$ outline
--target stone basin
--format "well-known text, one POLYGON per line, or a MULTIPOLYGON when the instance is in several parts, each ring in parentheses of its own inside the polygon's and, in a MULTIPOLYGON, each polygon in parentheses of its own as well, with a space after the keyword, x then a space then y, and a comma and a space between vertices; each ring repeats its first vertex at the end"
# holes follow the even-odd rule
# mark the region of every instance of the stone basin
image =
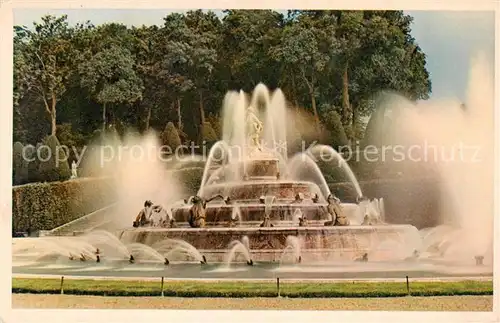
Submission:
POLYGON ((241 240, 244 236, 248 238, 253 261, 275 261, 280 259, 287 245, 287 238, 291 236, 299 238, 302 258, 312 261, 325 259, 334 255, 350 258, 361 256, 364 252, 369 252, 374 245, 374 241, 380 243, 389 239, 403 243, 402 239, 411 239, 418 236, 418 230, 410 225, 393 225, 367 226, 355 225, 357 226, 339 227, 277 227, 269 228, 251 227, 221 228, 217 227, 203 228, 143 228, 129 229, 117 232, 118 236, 123 243, 138 242, 151 246, 165 239, 181 239, 192 245, 204 255, 209 262, 223 261, 223 256, 228 252, 227 247, 233 240, 241 240))

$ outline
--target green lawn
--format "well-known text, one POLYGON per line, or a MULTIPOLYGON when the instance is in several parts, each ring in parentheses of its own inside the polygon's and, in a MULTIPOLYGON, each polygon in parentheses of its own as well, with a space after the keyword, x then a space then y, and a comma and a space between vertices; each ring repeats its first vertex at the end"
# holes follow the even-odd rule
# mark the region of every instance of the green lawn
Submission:
MULTIPOLYGON (((395 297, 408 295, 405 282, 344 282, 340 283, 328 282, 314 282, 308 283, 290 282, 280 280, 280 295, 286 297, 299 297, 303 298, 320 297, 395 297)), ((228 282, 164 281, 164 296, 191 297, 277 297, 277 286, 275 282, 246 282, 238 281, 228 282)), ((161 278, 157 282, 153 281, 84 280, 64 278, 63 290, 65 294, 121 296, 152 296, 161 295, 161 278)), ((479 295, 493 295, 493 281, 430 282, 410 282, 410 294, 414 296, 479 295)), ((12 278, 12 293, 40 293, 49 294, 60 293, 61 279, 23 278, 12 278)))

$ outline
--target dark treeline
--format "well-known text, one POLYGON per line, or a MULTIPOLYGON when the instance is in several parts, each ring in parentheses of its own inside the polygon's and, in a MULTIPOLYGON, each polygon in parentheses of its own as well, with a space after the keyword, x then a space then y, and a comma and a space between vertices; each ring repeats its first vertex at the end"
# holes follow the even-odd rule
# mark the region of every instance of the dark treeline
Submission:
POLYGON ((363 135, 363 119, 374 110, 374 95, 382 91, 396 91, 413 100, 427 98, 432 88, 425 65, 425 55, 411 36, 411 17, 399 11, 289 11, 286 16, 272 10, 225 10, 222 20, 215 13, 198 10, 184 14, 173 13, 165 17, 162 26, 129 27, 115 23, 94 26, 89 22, 70 26, 65 17, 44 16, 32 26, 14 26, 14 141, 35 144, 48 135, 57 135, 61 143, 78 146, 84 144, 98 131, 113 126, 119 132, 130 127, 142 132, 152 129, 161 132, 169 121, 175 125, 183 140, 201 141, 205 132, 220 135, 219 115, 225 93, 229 90, 251 91, 260 81, 272 89, 280 87, 291 105, 308 112, 317 127, 331 128, 338 118, 348 139, 360 139, 363 135), (203 131, 208 126, 214 131, 203 131))

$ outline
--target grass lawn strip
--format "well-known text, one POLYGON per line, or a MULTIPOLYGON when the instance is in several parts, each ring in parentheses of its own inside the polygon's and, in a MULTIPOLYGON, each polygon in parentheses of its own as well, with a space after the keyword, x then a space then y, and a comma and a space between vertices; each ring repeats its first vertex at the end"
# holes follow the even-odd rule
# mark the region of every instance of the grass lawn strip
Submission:
MULTIPOLYGON (((402 282, 313 282, 302 283, 296 282, 287 284, 286 280, 280 280, 280 295, 284 297, 297 297, 301 298, 322 297, 396 297, 408 295, 406 283, 402 282)), ((277 283, 267 282, 239 282, 226 281, 210 282, 188 281, 171 281, 165 280, 163 288, 164 296, 185 297, 277 297, 277 283)), ((63 285, 64 294, 85 295, 130 296, 161 296, 161 278, 156 281, 134 281, 75 279, 65 277, 63 285)), ((455 282, 410 282, 410 295, 415 296, 443 296, 466 295, 493 295, 493 281, 482 281, 466 280, 455 282)), ((12 278, 12 293, 60 294, 61 279, 24 278, 12 278)))

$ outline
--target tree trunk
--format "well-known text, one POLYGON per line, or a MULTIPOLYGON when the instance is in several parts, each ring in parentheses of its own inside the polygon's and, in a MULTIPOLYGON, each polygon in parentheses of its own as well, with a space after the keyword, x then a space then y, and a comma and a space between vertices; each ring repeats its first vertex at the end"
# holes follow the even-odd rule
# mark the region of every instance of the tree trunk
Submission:
POLYGON ((105 132, 106 128, 106 103, 104 103, 103 106, 102 120, 103 124, 102 127, 103 125, 103 132, 105 132))
POLYGON ((350 105, 348 87, 349 83, 348 76, 348 63, 346 63, 344 67, 343 77, 342 96, 342 121, 343 125, 349 125, 350 123, 350 105))
POLYGON ((203 94, 201 90, 199 92, 199 103, 200 121, 202 128, 205 123, 205 115, 203 103, 203 94))
POLYGON ((292 72, 291 74, 292 82, 292 88, 294 104, 296 109, 300 108, 299 107, 299 105, 297 91, 295 80, 295 77, 292 72))
POLYGON ((55 136, 56 134, 57 127, 56 122, 56 99, 54 94, 52 94, 51 111, 51 135, 55 136))
POLYGON ((108 108, 109 112, 108 124, 115 126, 116 126, 115 120, 114 107, 112 104, 110 108, 108 108))
POLYGON ((302 75, 305 82, 309 90, 309 93, 311 97, 311 101, 313 112, 314 117, 316 125, 316 130, 319 130, 319 126, 320 122, 319 117, 317 112, 315 96, 314 91, 315 93, 314 83, 315 85, 314 75, 312 76, 310 82, 307 77, 304 69, 302 69, 302 75))
POLYGON ((357 110, 355 107, 351 106, 352 112, 352 131, 353 137, 352 139, 354 143, 357 135, 356 129, 357 131, 357 123, 358 119, 357 110))
POLYGON ((146 133, 149 129, 150 125, 150 121, 152 112, 152 108, 150 104, 147 111, 146 121, 145 128, 146 133))
POLYGON ((178 127, 179 131, 182 131, 183 127, 182 121, 181 106, 181 99, 179 98, 177 98, 177 111, 178 123, 178 127))
POLYGON ((311 98, 311 102, 314 116, 316 124, 317 131, 318 129, 319 131, 319 126, 320 122, 317 110, 315 97, 314 93, 314 89, 310 92, 311 98))

